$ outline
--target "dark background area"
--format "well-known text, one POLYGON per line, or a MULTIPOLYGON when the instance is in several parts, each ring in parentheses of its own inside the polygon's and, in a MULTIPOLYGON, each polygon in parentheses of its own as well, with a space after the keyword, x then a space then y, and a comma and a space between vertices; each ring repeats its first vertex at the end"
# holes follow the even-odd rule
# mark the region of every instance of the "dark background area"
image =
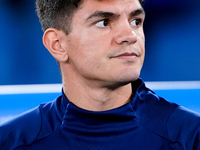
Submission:
MULTIPOLYGON (((144 6, 146 13, 146 18, 144 28, 146 39, 146 56, 141 76, 145 81, 183 81, 200 80, 200 16, 200 0, 195 0, 191 1, 185 0, 147 0, 144 2, 144 6)), ((43 33, 40 26, 39 20, 35 11, 35 0, 0 0, 0 79, 0 85, 27 84, 61 83, 61 76, 56 62, 54 59, 45 48, 42 43, 42 37, 43 33)))

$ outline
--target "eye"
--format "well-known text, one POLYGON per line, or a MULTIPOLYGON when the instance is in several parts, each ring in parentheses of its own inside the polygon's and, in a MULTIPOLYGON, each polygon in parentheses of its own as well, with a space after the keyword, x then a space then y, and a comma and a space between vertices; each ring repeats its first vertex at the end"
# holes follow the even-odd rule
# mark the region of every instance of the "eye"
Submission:
POLYGON ((132 20, 130 24, 131 24, 132 27, 139 27, 139 26, 141 23, 142 22, 141 19, 136 19, 132 20))
POLYGON ((96 23, 95 25, 99 27, 103 28, 107 26, 108 26, 108 21, 109 23, 108 19, 103 19, 105 20, 102 20, 96 23))

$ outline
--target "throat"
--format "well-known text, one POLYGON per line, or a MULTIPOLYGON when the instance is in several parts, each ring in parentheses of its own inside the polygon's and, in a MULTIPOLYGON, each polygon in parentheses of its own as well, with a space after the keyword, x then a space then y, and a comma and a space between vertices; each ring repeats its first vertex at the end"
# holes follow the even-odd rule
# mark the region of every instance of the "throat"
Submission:
POLYGON ((70 101, 77 106, 83 109, 91 111, 105 111, 117 108, 122 106, 130 102, 132 97, 132 91, 131 84, 128 84, 128 85, 121 87, 115 90, 99 89, 100 90, 94 89, 92 89, 84 91, 80 91, 74 96, 72 96, 68 97, 69 101, 70 101))

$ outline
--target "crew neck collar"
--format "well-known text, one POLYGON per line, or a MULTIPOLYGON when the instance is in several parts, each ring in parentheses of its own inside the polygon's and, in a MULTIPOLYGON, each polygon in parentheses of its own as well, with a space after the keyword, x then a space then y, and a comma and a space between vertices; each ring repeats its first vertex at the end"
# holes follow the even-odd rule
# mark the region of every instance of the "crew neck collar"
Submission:
POLYGON ((113 109, 105 111, 93 111, 85 110, 76 106, 67 99, 63 91, 63 101, 65 101, 66 106, 66 110, 64 116, 63 123, 63 129, 68 130, 72 132, 86 133, 97 134, 95 133, 101 134, 109 132, 123 132, 126 130, 128 131, 131 126, 124 127, 125 123, 129 122, 131 123, 135 121, 136 115, 134 111, 134 105, 135 101, 138 97, 138 90, 139 90, 141 86, 145 86, 141 79, 139 79, 134 82, 132 82, 133 96, 132 101, 120 107, 113 109), (109 130, 104 130, 107 129, 109 130))

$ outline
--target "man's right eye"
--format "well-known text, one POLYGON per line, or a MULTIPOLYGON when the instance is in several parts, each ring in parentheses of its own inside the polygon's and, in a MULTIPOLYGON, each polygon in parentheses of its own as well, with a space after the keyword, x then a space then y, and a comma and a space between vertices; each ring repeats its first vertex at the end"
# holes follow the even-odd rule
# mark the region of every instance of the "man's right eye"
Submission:
POLYGON ((103 28, 107 26, 108 26, 108 19, 103 19, 105 20, 98 21, 95 25, 99 27, 103 28))

